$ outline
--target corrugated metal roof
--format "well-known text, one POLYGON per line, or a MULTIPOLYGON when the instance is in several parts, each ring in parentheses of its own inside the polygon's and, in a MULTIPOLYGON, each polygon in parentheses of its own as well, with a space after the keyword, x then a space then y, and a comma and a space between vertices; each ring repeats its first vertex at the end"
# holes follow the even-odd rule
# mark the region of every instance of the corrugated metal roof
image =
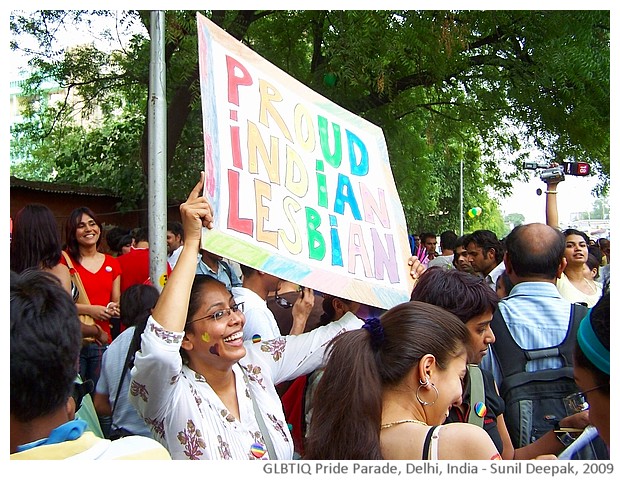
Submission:
POLYGON ((110 191, 103 188, 79 185, 57 183, 53 182, 33 181, 26 180, 11 176, 10 179, 10 187, 12 188, 17 187, 37 191, 56 193, 63 193, 80 195, 101 196, 120 198, 119 196, 110 191))

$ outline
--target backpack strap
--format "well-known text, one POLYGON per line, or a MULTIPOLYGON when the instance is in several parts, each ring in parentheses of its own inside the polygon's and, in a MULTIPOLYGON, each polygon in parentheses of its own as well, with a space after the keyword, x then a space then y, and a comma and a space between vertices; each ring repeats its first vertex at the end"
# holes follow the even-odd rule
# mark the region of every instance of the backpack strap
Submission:
POLYGON ((517 373, 525 371, 525 366, 528 360, 526 353, 516 342, 509 331, 499 307, 494 312, 490 326, 496 338, 495 342, 492 348, 494 357, 496 358, 504 378, 517 373), (495 348, 495 345, 501 345, 501 348, 495 348))
POLYGON ((576 332, 580 322, 587 312, 587 307, 579 303, 573 303, 571 307, 567 334, 559 345, 544 348, 532 349, 523 349, 516 342, 509 331, 499 307, 495 311, 492 319, 491 326, 496 338, 496 344, 503 346, 499 348, 493 348, 493 353, 498 362, 504 378, 519 373, 526 372, 525 368, 528 361, 545 358, 561 358, 564 367, 572 367, 572 354, 576 338, 576 332))
POLYGON ((480 427, 484 427, 484 416, 480 417, 476 412, 476 405, 485 403, 485 388, 482 373, 478 365, 474 364, 468 364, 467 367, 470 395, 469 404, 469 412, 467 422, 476 425, 480 427))

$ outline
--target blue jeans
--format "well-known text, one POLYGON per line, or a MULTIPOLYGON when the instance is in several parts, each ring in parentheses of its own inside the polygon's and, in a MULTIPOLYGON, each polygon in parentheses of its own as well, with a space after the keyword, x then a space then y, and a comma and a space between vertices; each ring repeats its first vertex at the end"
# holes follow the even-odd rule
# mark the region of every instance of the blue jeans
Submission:
POLYGON ((91 343, 82 347, 80 354, 80 360, 79 365, 80 371, 80 375, 83 381, 91 379, 96 387, 101 370, 103 352, 107 349, 107 345, 103 346, 96 343, 91 343))

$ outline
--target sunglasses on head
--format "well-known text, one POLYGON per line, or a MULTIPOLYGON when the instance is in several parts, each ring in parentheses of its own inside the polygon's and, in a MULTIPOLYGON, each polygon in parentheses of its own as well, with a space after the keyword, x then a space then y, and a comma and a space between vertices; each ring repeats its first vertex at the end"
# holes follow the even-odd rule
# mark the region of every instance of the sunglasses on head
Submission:
POLYGON ((277 292, 276 292, 275 296, 275 300, 276 304, 283 308, 287 309, 293 307, 293 304, 287 300, 288 299, 279 296, 277 292))

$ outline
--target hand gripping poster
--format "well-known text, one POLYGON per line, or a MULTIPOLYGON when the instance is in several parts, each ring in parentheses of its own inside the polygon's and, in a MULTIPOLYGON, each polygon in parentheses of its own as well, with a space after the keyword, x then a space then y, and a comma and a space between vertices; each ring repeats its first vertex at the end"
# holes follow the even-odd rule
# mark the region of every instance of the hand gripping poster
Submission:
POLYGON ((281 70, 201 15, 197 13, 200 78, 205 149, 205 194, 214 208, 215 228, 203 231, 202 247, 216 254, 300 285, 372 306, 386 309, 408 300, 413 285, 407 262, 410 252, 405 219, 390 167, 386 143, 381 129, 335 104, 281 70))

